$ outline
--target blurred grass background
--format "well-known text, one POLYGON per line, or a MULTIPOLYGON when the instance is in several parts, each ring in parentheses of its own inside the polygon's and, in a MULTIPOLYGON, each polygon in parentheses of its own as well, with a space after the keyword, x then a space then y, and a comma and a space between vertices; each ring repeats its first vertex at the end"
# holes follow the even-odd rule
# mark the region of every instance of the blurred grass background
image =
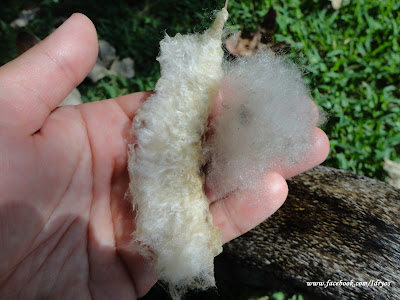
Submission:
MULTIPOLYGON (((329 119, 323 128, 332 142, 330 154, 325 164, 383 180, 386 175, 383 169, 384 158, 400 161, 400 55, 399 46, 400 16, 400 0, 379 0, 375 1, 361 0, 345 2, 339 11, 333 10, 328 0, 230 0, 229 6, 230 16, 228 27, 234 30, 256 30, 271 7, 278 13, 272 42, 284 42, 288 47, 288 54, 303 70, 312 95, 318 104, 329 113, 329 119)), ((214 11, 224 6, 224 0, 209 0, 199 1, 177 0, 108 1, 102 0, 77 1, 47 0, 26 1, 20 0, 3 0, 0 6, 0 66, 16 57, 15 39, 18 31, 9 25, 23 8, 40 7, 37 17, 23 29, 41 38, 45 37, 58 25, 60 17, 67 17, 74 12, 82 12, 92 19, 97 29, 99 39, 104 39, 117 48, 117 56, 134 58, 136 76, 131 79, 107 76, 96 84, 85 81, 79 86, 84 102, 100 100, 139 91, 152 89, 159 76, 159 66, 155 59, 158 53, 158 44, 166 32, 170 35, 201 31, 211 24, 214 11)), ((284 299, 281 293, 271 293, 269 299, 284 299)))

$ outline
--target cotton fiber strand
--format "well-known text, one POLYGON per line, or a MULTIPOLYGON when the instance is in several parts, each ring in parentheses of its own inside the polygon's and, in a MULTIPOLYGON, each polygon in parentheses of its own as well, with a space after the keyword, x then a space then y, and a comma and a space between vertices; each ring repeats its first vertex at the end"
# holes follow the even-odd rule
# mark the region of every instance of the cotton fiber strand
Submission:
POLYGON ((215 285, 213 263, 213 258, 222 251, 221 232, 213 224, 212 217, 209 211, 209 204, 203 190, 204 183, 201 168, 204 163, 202 151, 202 140, 205 133, 205 128, 213 100, 218 94, 220 80, 223 75, 222 65, 223 53, 221 46, 221 37, 224 24, 228 16, 226 8, 218 13, 214 26, 202 34, 167 36, 160 43, 161 53, 158 59, 161 66, 161 77, 157 83, 154 94, 146 100, 133 120, 133 133, 135 141, 130 147, 129 156, 130 190, 133 197, 133 205, 137 209, 136 230, 134 234, 135 241, 141 245, 141 254, 151 259, 160 279, 169 284, 170 291, 176 299, 187 287, 203 289, 215 285))
POLYGON ((256 187, 266 172, 290 168, 306 158, 314 142, 313 134, 319 118, 318 110, 311 100, 307 89, 298 70, 285 62, 283 58, 267 52, 259 52, 255 56, 239 58, 232 62, 223 62, 223 52, 221 48, 221 38, 228 13, 224 8, 218 14, 214 25, 203 34, 167 36, 160 43, 160 52, 161 77, 157 83, 154 94, 145 101, 133 121, 132 129, 134 141, 130 146, 128 167, 131 180, 130 191, 133 198, 133 205, 137 212, 134 240, 139 246, 140 253, 151 260, 160 279, 168 284, 172 296, 177 299, 188 288, 204 289, 215 285, 213 260, 222 250, 221 232, 214 225, 209 209, 209 202, 203 191, 204 182, 202 170, 204 165, 206 185, 212 192, 214 201, 232 192, 253 189, 257 196, 256 187), (213 103, 219 92, 224 100, 210 121, 208 133, 206 125, 213 103))
POLYGON ((225 76, 222 80, 220 91, 223 101, 218 113, 211 123, 212 135, 206 142, 204 149, 204 154, 209 163, 206 175, 206 183, 209 189, 213 191, 213 201, 220 198, 235 190, 254 189, 263 177, 264 172, 293 167, 301 160, 306 158, 314 142, 313 135, 315 128, 318 124, 319 116, 318 110, 310 98, 309 92, 301 76, 301 72, 294 66, 290 65, 281 57, 267 51, 261 51, 252 57, 242 57, 231 63, 226 63, 225 76))

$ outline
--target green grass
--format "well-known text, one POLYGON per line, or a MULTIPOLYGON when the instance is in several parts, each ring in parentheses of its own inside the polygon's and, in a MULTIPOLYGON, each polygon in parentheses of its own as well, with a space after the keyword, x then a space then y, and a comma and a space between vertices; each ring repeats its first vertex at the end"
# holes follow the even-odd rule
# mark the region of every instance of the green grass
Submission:
MULTIPOLYGON (((306 79, 315 100, 330 116, 324 128, 331 141, 331 152, 325 164, 383 180, 385 176, 382 166, 385 158, 399 161, 400 149, 400 78, 400 55, 398 40, 400 24, 400 2, 396 0, 373 1, 363 0, 346 2, 339 11, 333 11, 328 1, 314 0, 275 0, 254 1, 248 0, 231 0, 229 4, 230 16, 228 27, 234 30, 244 29, 255 30, 271 6, 277 11, 277 24, 274 38, 276 42, 285 42, 289 47, 288 55, 304 69, 306 79)), ((91 18, 96 26, 99 38, 107 40, 116 47, 119 57, 132 57, 135 61, 136 77, 130 80, 108 76, 95 85, 86 82, 80 86, 84 101, 95 101, 133 92, 152 89, 159 76, 159 66, 155 59, 158 53, 158 43, 165 33, 171 35, 204 30, 212 22, 214 11, 222 6, 224 1, 207 0, 203 1, 154 1, 145 0, 135 4, 124 1, 66 1, 44 0, 35 2, 42 7, 39 16, 26 29, 43 39, 55 24, 57 17, 67 16, 76 11, 83 12, 91 18)), ((24 6, 22 0, 15 0, 4 6, 0 16, 0 65, 16 57, 14 41, 17 32, 8 25, 24 6)))
POLYGON ((400 149, 400 92, 400 54, 398 40, 400 25, 400 2, 395 0, 373 1, 352 1, 344 5, 341 10, 335 11, 320 4, 324 1, 293 1, 275 6, 279 14, 278 23, 279 33, 276 37, 277 41, 284 41, 293 46, 291 56, 306 67, 306 77, 311 89, 312 95, 319 105, 331 114, 325 129, 331 141, 331 153, 325 164, 381 179, 385 177, 382 168, 384 158, 399 159, 400 149))

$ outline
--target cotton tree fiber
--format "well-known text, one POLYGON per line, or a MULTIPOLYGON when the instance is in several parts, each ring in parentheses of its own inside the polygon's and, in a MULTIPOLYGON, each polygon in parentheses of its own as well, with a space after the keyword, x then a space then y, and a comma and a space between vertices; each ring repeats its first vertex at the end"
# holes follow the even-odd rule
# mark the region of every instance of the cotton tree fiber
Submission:
POLYGON ((288 169, 295 165, 302 159, 306 159, 314 142, 314 130, 320 121, 319 111, 311 99, 307 88, 302 78, 301 73, 294 65, 290 65, 284 58, 269 51, 260 51, 251 57, 239 57, 234 62, 225 62, 225 74, 221 84, 220 90, 223 100, 217 114, 211 121, 212 134, 205 143, 204 152, 206 158, 209 163, 206 174, 207 187, 213 191, 213 200, 218 199, 233 191, 255 189, 261 179, 263 174, 269 171, 276 171, 283 168, 288 169))
POLYGON ((161 77, 157 83, 154 95, 148 98, 133 120, 133 133, 135 141, 130 147, 129 156, 130 190, 133 197, 133 205, 137 209, 136 230, 133 237, 141 246, 142 254, 152 259, 160 278, 169 284, 170 289, 175 296, 184 291, 187 287, 206 288, 215 285, 213 270, 213 258, 222 251, 221 233, 213 224, 208 201, 203 191, 203 176, 200 169, 204 163, 202 148, 202 140, 213 99, 217 96, 220 82, 223 72, 222 67, 223 51, 221 47, 221 37, 228 12, 223 8, 218 14, 213 26, 203 34, 167 36, 160 43, 161 53, 158 59, 161 66, 161 77))
POLYGON ((221 233, 213 224, 208 200, 204 193, 204 180, 203 167, 207 163, 205 170, 206 181, 216 200, 231 192, 238 192, 242 189, 254 189, 264 173, 282 167, 289 168, 307 155, 313 142, 312 133, 318 121, 318 111, 310 99, 308 91, 297 69, 287 64, 284 59, 262 51, 253 57, 240 58, 232 62, 224 62, 221 38, 228 13, 225 8, 218 13, 213 26, 202 34, 167 36, 160 43, 161 54, 158 59, 161 66, 161 77, 157 83, 154 94, 146 100, 133 120, 132 131, 134 142, 130 145, 129 156, 130 191, 133 198, 133 206, 137 213, 134 240, 142 254, 151 260, 161 280, 167 283, 173 297, 177 298, 188 288, 204 289, 215 285, 212 259, 222 251, 221 233), (208 117, 219 91, 224 101, 210 123, 211 130, 206 134, 208 117))

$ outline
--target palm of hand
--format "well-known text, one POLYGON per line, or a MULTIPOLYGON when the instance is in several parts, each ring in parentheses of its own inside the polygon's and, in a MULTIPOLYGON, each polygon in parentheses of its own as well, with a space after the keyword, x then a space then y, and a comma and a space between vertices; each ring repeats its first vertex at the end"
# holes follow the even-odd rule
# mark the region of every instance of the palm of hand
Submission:
MULTIPOLYGON (((62 107, 51 112, 73 87, 82 80, 96 59, 96 37, 91 23, 82 16, 76 15, 62 27, 42 43, 41 48, 33 49, 14 62, 2 68, 0 76, 6 83, 0 89, 0 97, 5 97, 0 110, 3 122, 0 126, 0 195, 0 296, 18 296, 22 298, 48 297, 57 298, 95 298, 107 296, 117 299, 141 297, 157 280, 148 264, 132 247, 130 234, 134 230, 133 215, 129 201, 124 201, 129 179, 126 169, 128 140, 131 121, 137 109, 149 93, 138 93, 115 99, 73 107, 62 107), (66 86, 49 91, 44 86, 48 83, 39 82, 43 88, 31 88, 35 83, 12 82, 6 78, 21 78, 15 75, 24 71, 22 62, 33 59, 43 53, 47 56, 48 73, 55 74, 51 81, 67 82, 66 86), (86 49, 80 49, 80 57, 73 51, 79 39, 87 41, 86 49), (37 103, 24 103, 23 99, 30 98, 39 90, 39 96, 35 96, 37 103), (69 38, 71 43, 69 52, 59 45, 69 38), (10 92, 10 87, 21 86, 20 92, 10 92)), ((288 189, 282 176, 290 176, 319 163, 326 156, 327 142, 322 132, 318 132, 320 142, 316 147, 313 161, 305 162, 296 170, 282 174, 266 174, 265 203, 250 206, 244 199, 237 199, 233 196, 211 204, 215 224, 221 228, 224 241, 228 241, 253 227, 274 212, 283 203, 288 189)))
MULTIPOLYGON (((142 259, 132 251, 123 247, 129 247, 129 233, 132 229, 132 216, 125 216, 130 213, 129 202, 123 200, 128 182, 126 170, 127 142, 131 120, 117 100, 112 100, 75 107, 61 107, 51 114, 38 132, 31 136, 10 139, 16 152, 12 153, 10 170, 17 170, 4 175, 2 190, 10 197, 7 206, 1 208, 2 220, 14 226, 10 228, 3 228, 2 234, 13 238, 4 243, 5 249, 0 253, 2 263, 0 273, 7 282, 3 287, 3 292, 18 292, 20 297, 25 298, 32 296, 32 290, 37 291, 36 296, 40 298, 48 295, 73 297, 86 295, 109 294, 114 297, 139 295, 153 283, 154 278, 142 259), (135 291, 133 278, 137 271, 142 273, 144 280, 135 291), (117 250, 117 245, 121 254, 128 253, 124 257, 127 261, 122 261, 117 250), (135 268, 129 269, 124 264, 134 264, 135 268), (68 289, 71 285, 76 288, 68 289)), ((145 97, 144 93, 128 99, 136 107, 140 98, 145 97)), ((1 149, 1 153, 7 153, 7 149, 1 149)), ((2 146, 11 146, 2 142, 2 146)), ((142 282, 140 278, 135 282, 142 282)))

